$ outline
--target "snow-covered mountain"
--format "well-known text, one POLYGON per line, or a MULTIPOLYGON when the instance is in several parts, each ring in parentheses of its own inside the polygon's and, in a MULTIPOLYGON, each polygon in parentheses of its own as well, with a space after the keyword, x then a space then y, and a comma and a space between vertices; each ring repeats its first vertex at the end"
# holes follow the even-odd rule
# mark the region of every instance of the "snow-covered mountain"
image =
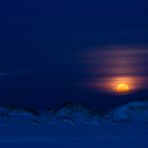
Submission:
POLYGON ((8 107, 0 106, 0 122, 1 126, 3 123, 3 125, 8 124, 24 124, 35 123, 37 121, 38 115, 35 111, 28 110, 17 108, 8 107))
POLYGON ((36 112, 31 110, 27 110, 16 108, 15 108, 0 106, 0 124, 6 125, 7 124, 45 124, 49 125, 64 124, 76 125, 83 124, 88 124, 99 125, 107 121, 119 123, 130 122, 148 122, 148 101, 139 102, 130 102, 111 111, 103 115, 101 114, 99 109, 98 112, 94 112, 91 110, 86 106, 82 104, 74 104, 72 103, 66 104, 62 107, 58 109, 54 110, 49 110, 39 113, 36 112))
POLYGON ((88 123, 92 124, 96 124, 99 125, 99 122, 100 118, 99 118, 86 106, 82 104, 68 103, 66 104, 60 108, 52 111, 46 111, 41 114, 40 119, 42 119, 48 124, 65 123, 73 125, 79 124, 83 124, 85 123, 90 124, 88 123))
POLYGON ((135 102, 130 102, 124 105, 117 108, 109 113, 108 114, 108 119, 112 119, 115 122, 136 122, 134 121, 140 122, 138 121, 143 122, 148 122, 148 101, 142 101, 144 102, 137 101, 135 102))

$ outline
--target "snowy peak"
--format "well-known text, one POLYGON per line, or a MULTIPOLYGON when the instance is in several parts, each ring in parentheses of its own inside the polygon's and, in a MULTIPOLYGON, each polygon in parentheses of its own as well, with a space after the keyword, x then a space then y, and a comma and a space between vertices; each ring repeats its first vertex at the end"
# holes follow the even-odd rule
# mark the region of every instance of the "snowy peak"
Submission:
POLYGON ((67 123, 71 125, 86 124, 95 124, 99 125, 99 122, 101 121, 97 120, 101 118, 95 116, 91 110, 86 106, 82 104, 70 103, 66 103, 66 104, 59 108, 55 110, 49 110, 42 113, 41 114, 40 118, 40 122, 48 124, 53 124, 51 125, 66 123, 67 125, 67 123))
POLYGON ((21 109, 17 108, 12 109, 8 114, 7 114, 9 118, 10 118, 25 119, 23 120, 27 119, 31 119, 36 118, 36 115, 34 114, 35 113, 28 110, 21 109))
POLYGON ((109 113, 109 114, 113 121, 118 122, 124 122, 122 121, 126 122, 129 121, 127 122, 138 121, 144 121, 148 122, 148 101, 138 102, 138 101, 136 102, 131 102, 126 104, 122 106, 117 108, 109 113))
POLYGON ((84 116, 82 117, 86 116, 84 117, 89 116, 91 115, 91 111, 85 106, 81 104, 76 104, 68 103, 70 104, 66 104, 61 108, 55 111, 54 114, 57 116, 70 117, 74 118, 75 117, 81 117, 84 116))

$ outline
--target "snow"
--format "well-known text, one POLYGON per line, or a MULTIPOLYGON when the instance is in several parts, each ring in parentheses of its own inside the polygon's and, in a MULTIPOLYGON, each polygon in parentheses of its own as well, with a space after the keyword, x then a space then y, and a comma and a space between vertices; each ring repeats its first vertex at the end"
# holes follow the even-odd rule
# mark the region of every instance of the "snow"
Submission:
POLYGON ((0 106, 0 117, 3 117, 7 115, 11 110, 11 108, 10 107, 0 106))
POLYGON ((21 123, 26 123, 31 124, 29 123, 36 124, 53 124, 51 125, 58 124, 68 124, 72 125, 87 124, 92 124, 100 126, 102 124, 109 122, 116 122, 120 123, 131 122, 138 122, 147 123, 148 121, 148 101, 139 102, 141 101, 137 102, 130 102, 111 111, 103 115, 102 115, 100 110, 97 111, 99 112, 95 112, 89 109, 89 108, 82 104, 66 104, 60 108, 55 110, 49 110, 39 113, 35 111, 22 109, 18 108, 15 108, 0 106, 0 123, 6 125, 6 124, 5 120, 8 123, 13 123, 14 121, 14 124, 21 123))
POLYGON ((83 104, 67 104, 60 108, 55 110, 49 110, 39 113, 33 111, 16 108, 12 108, 1 106, 0 109, 0 147, 5 148, 13 147, 18 148, 24 148, 29 147, 42 148, 40 147, 49 148, 49 147, 56 148, 60 147, 69 148, 81 147, 88 148, 106 148, 110 147, 117 148, 142 148, 148 148, 148 123, 147 125, 148 117, 148 102, 146 101, 144 102, 131 102, 117 108, 103 115, 99 113, 102 111, 95 112, 91 110, 83 104))
POLYGON ((143 102, 139 102, 141 101, 137 102, 131 102, 124 105, 114 110, 110 113, 109 117, 112 118, 113 121, 118 122, 137 122, 141 121, 142 122, 147 122, 148 124, 148 103, 147 101, 143 102))
MULTIPOLYGON (((55 120, 55 119, 59 121, 65 122, 65 123, 73 125, 80 124, 88 124, 92 123, 92 124, 97 121, 99 120, 95 119, 94 115, 93 114, 89 109, 89 108, 81 104, 72 104, 68 103, 70 104, 66 104, 61 108, 57 110, 52 113, 52 119, 55 120)), ((98 123, 99 125, 99 122, 98 123)))

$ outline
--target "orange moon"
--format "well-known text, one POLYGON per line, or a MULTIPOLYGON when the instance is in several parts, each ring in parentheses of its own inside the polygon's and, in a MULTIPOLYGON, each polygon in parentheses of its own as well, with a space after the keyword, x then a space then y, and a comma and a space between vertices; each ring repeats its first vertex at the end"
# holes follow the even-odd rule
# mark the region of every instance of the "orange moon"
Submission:
POLYGON ((118 93, 122 93, 129 92, 130 89, 128 84, 124 83, 121 83, 117 85, 116 90, 118 93))

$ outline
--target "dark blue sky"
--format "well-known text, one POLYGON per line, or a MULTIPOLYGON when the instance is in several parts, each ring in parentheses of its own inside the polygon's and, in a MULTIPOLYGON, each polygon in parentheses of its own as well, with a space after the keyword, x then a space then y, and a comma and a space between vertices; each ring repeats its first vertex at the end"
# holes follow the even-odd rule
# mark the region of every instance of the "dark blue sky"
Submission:
POLYGON ((124 96, 117 98, 109 96, 106 94, 100 94, 79 86, 77 84, 88 75, 83 70, 77 58, 79 52, 89 48, 98 47, 103 45, 118 44, 130 44, 147 46, 148 40, 148 30, 147 7, 147 3, 138 3, 134 1, 129 1, 122 3, 119 1, 109 1, 97 2, 80 0, 78 1, 49 1, 45 0, 41 1, 37 0, 22 0, 13 1, 7 0, 0 3, 0 72, 9 74, 0 76, 0 104, 4 104, 35 108, 54 107, 63 103, 66 101, 83 102, 91 106, 98 106, 111 107, 127 100, 133 98, 143 97, 147 96, 146 92, 134 94, 134 96, 124 96))

